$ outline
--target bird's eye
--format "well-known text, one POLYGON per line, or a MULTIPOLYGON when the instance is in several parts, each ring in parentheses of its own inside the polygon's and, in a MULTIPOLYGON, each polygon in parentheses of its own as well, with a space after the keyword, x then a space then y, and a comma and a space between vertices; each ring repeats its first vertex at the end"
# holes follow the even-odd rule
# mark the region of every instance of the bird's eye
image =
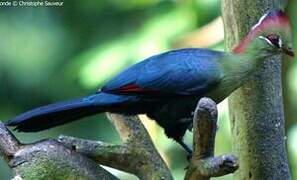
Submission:
POLYGON ((280 46, 281 48, 282 44, 281 40, 278 35, 274 34, 270 34, 266 36, 267 40, 269 40, 270 43, 275 46, 279 48, 280 46))

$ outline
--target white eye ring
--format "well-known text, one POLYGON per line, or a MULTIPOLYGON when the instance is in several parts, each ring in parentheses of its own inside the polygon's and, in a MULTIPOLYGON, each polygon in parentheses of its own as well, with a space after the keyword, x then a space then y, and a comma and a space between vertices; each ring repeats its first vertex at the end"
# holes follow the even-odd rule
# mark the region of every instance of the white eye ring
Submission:
POLYGON ((259 38, 264 40, 269 44, 273 46, 275 45, 267 38, 263 36, 259 36, 259 38))
MULTIPOLYGON (((272 46, 275 46, 275 44, 274 44, 267 38, 263 36, 259 36, 259 38, 264 40, 269 44, 272 46)), ((283 45, 283 44, 282 40, 279 38, 278 41, 278 45, 281 49, 283 45)))
POLYGON ((281 49, 283 46, 283 44, 282 39, 279 38, 278 44, 281 49))

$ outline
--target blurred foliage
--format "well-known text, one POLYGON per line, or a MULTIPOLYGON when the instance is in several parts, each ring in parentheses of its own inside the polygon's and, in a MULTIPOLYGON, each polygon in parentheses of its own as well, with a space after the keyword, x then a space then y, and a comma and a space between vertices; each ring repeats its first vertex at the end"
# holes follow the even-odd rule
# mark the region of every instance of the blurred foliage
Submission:
MULTIPOLYGON (((71 1, 65 1, 63 6, 54 8, 40 7, 34 8, 28 7, 18 8, 0 7, 0 32, 1 36, 0 51, 0 81, 1 85, 0 92, 0 119, 6 120, 28 109, 61 100, 70 99, 92 93, 114 75, 124 68, 154 54, 171 49, 172 43, 208 23, 220 15, 220 2, 216 0, 105 0, 84 1, 75 0, 71 1)), ((90 139, 98 139, 109 142, 119 142, 116 132, 103 115, 99 115, 38 133, 15 133, 20 140, 27 143, 49 137, 56 138, 60 133, 90 139)), ((166 138, 161 129, 153 122, 144 120, 157 147, 164 158, 168 163, 176 179, 182 179, 187 165, 186 156, 182 149, 176 143, 166 138)), ((231 152, 230 133, 227 104, 225 100, 220 106, 220 115, 216 146, 216 154, 231 152)), ((288 140, 290 156, 292 160, 292 169, 297 168, 297 146, 292 142, 297 142, 297 129, 293 122, 288 132, 288 140)), ((291 99, 290 104, 297 105, 297 83, 294 78, 297 73, 297 64, 293 63, 285 79, 290 84, 289 91, 291 99)), ((11 172, 5 163, 1 160, 0 167, 0 179, 9 179, 11 172)), ((209 48, 223 49, 223 43, 218 43, 209 48)), ((187 133, 186 140, 191 144, 191 133, 187 133)), ((232 176, 225 176, 217 179, 230 179, 232 176)), ((290 11, 292 17, 297 15, 296 11, 290 11)), ((122 175, 122 179, 131 179, 126 175, 122 175)), ((295 20, 293 26, 297 25, 295 20)))

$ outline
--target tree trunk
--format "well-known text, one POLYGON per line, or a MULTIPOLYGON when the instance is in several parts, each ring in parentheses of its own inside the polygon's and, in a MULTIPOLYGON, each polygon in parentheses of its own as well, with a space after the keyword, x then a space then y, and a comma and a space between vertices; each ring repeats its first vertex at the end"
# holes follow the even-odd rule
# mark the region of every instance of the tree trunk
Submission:
MULTIPOLYGON (((281 57, 274 57, 264 63, 250 80, 242 87, 232 94, 229 100, 231 128, 233 137, 234 150, 239 158, 240 166, 239 170, 235 174, 235 179, 290 179, 290 174, 286 155, 284 125, 283 101, 282 97, 281 74, 281 57)), ((259 18, 271 9, 283 9, 286 3, 282 0, 251 0, 247 1, 229 0, 222 0, 222 8, 225 30, 226 46, 229 50, 237 44, 248 32, 252 26, 257 22, 259 18)))

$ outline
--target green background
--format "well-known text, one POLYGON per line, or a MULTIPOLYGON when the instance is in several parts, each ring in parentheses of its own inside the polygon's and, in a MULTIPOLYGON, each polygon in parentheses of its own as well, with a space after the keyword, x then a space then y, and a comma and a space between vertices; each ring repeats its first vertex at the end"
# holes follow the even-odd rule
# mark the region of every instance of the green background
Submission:
MULTIPOLYGON (((202 27, 210 23, 220 15, 220 1, 214 0, 91 0, 84 1, 75 0, 68 0, 60 7, 0 7, 0 119, 4 121, 20 113, 38 106, 54 102, 83 96, 94 92, 114 75, 124 68, 152 55, 181 46, 176 44, 193 32, 199 31, 202 27)), ((113 127, 106 119, 104 115, 98 115, 38 133, 14 133, 23 143, 27 143, 64 134, 84 138, 119 143, 119 139, 113 127)), ((297 127, 296 123, 297 97, 297 61, 286 61, 284 68, 284 87, 286 119, 287 141, 293 179, 297 179, 297 127)), ((187 165, 186 155, 180 146, 165 137, 163 130, 150 121, 145 124, 149 129, 156 146, 170 167, 176 179, 182 179, 187 165)), ((226 101, 219 105, 219 127, 216 142, 216 154, 232 152, 227 103, 226 101)), ((219 31, 224 27, 219 27, 218 32, 212 34, 204 40, 208 48, 223 50, 223 42, 214 40, 220 38, 219 31)), ((297 2, 291 1, 288 11, 293 27, 293 36, 296 31, 297 22, 293 21, 297 16, 297 2)), ((11 172, 4 161, 0 158, 0 179, 11 179, 11 172)), ((131 176, 111 170, 123 179, 131 179, 131 176)), ((186 138, 187 142, 191 144, 191 134, 187 133, 186 138)), ((231 175, 218 178, 216 179, 231 179, 231 175)))

